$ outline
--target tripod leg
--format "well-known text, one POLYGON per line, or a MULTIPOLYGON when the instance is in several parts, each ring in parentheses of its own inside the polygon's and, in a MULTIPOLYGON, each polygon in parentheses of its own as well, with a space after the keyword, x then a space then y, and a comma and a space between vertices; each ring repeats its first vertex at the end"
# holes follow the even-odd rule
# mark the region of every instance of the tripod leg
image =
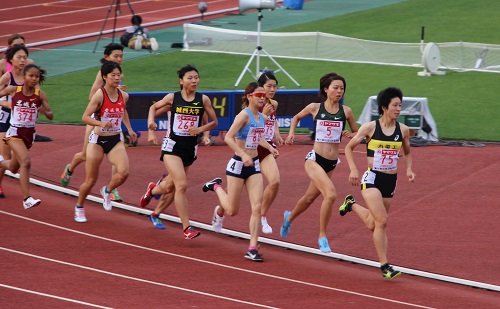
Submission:
POLYGON ((107 14, 104 20, 104 22, 94 48, 93 53, 95 53, 97 46, 102 36, 106 23, 108 19, 114 3, 114 0, 112 0, 110 4, 109 9, 108 8, 107 14))
POLYGON ((117 2, 115 10, 113 26, 112 35, 112 43, 114 43, 116 28, 117 18, 121 13, 119 6, 120 6, 120 0, 117 0, 117 2))
POLYGON ((246 71, 250 72, 252 76, 256 79, 258 79, 257 78, 249 68, 249 67, 253 60, 256 55, 258 54, 259 50, 257 49, 255 49, 251 56, 246 65, 242 71, 239 77, 234 86, 235 87, 237 87, 238 86, 246 71))
POLYGON ((299 87, 301 87, 299 83, 281 66, 278 62, 273 59, 271 55, 270 55, 263 49, 261 49, 262 52, 277 66, 278 66, 281 71, 283 71, 283 73, 299 87))
POLYGON ((127 3, 130 10, 132 14, 132 15, 136 15, 134 10, 130 2, 130 0, 127 0, 127 3))

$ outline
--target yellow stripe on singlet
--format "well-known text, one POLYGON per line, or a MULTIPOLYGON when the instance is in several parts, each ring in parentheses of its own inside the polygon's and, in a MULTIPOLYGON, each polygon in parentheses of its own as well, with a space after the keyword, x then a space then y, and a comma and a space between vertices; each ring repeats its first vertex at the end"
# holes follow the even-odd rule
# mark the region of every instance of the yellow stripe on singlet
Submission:
POLYGON ((377 140, 371 139, 373 140, 370 140, 367 146, 368 149, 374 151, 379 148, 398 150, 400 149, 402 145, 402 141, 385 141, 377 140))

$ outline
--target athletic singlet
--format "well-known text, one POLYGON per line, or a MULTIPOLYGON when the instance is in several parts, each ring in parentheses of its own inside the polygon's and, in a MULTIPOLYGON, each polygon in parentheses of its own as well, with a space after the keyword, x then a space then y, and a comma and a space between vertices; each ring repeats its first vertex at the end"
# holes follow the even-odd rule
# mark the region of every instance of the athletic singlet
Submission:
POLYGON ((12 115, 11 117, 10 124, 12 127, 23 128, 33 128, 35 127, 38 115, 38 111, 42 103, 40 96, 40 89, 36 89, 32 95, 28 96, 24 95, 22 91, 24 86, 18 86, 14 95, 12 98, 11 107, 11 111, 12 115))
POLYGON ((103 85, 100 90, 103 92, 103 103, 98 111, 95 112, 95 119, 100 121, 112 123, 112 127, 108 129, 100 127, 100 132, 107 133, 118 133, 122 132, 121 125, 122 119, 124 115, 125 111, 125 104, 121 90, 117 89, 118 91, 118 97, 115 102, 111 101, 103 85))
POLYGON ((9 74, 12 70, 13 69, 13 65, 5 59, 5 72, 9 72, 9 74))
POLYGON ((378 171, 392 171, 397 169, 397 163, 402 145, 403 138, 399 123, 400 122, 395 122, 395 129, 392 135, 388 136, 383 133, 379 120, 375 120, 376 125, 375 130, 370 140, 367 144, 367 157, 374 157, 372 169, 378 171))
MULTIPOLYGON (((270 116, 265 120, 265 128, 264 137, 266 141, 271 142, 274 137, 276 118, 276 108, 270 116)), ((262 113, 264 106, 258 110, 262 113)), ((273 99, 269 101, 273 102, 273 99)))
POLYGON ((202 124, 202 118, 204 113, 203 100, 203 94, 196 92, 195 95, 194 100, 189 102, 183 99, 181 92, 175 92, 169 119, 169 128, 167 137, 174 141, 192 148, 198 144, 198 136, 192 136, 189 132, 190 127, 199 128, 202 124))
POLYGON ((324 102, 321 102, 319 110, 314 119, 315 125, 315 142, 334 143, 340 143, 342 136, 342 132, 345 128, 346 118, 343 105, 339 105, 339 111, 333 115, 326 110, 324 102))
MULTIPOLYGON (((11 73, 12 68, 12 64, 11 66, 11 70, 10 71, 6 71, 10 74, 10 79, 9 86, 21 86, 24 84, 20 84, 16 83, 15 79, 12 72, 11 73)), ((0 98, 0 99, 8 102, 12 102, 11 97, 9 94, 8 96, 7 96, 0 98)), ((7 108, 2 106, 1 109, 0 113, 1 115, 2 111, 6 113, 10 113, 10 109, 7 108)), ((8 63, 7 61, 6 64, 8 63)))
POLYGON ((246 140, 245 144, 245 148, 250 149, 256 149, 259 144, 261 138, 264 134, 265 130, 265 121, 264 117, 260 112, 258 113, 259 117, 259 122, 256 121, 253 114, 251 110, 248 107, 244 109, 248 114, 250 119, 249 123, 238 131, 234 137, 238 140, 246 140))

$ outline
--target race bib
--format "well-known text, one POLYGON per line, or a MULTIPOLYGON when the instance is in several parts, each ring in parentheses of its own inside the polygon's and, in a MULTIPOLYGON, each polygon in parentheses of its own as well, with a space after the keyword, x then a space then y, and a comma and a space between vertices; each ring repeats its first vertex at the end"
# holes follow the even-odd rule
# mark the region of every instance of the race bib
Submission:
POLYGON ((162 143, 162 148, 161 146, 162 151, 168 152, 172 152, 173 148, 176 143, 176 142, 171 139, 167 137, 164 137, 162 143))
POLYGON ((8 118, 10 114, 10 113, 3 110, 0 110, 0 123, 7 123, 8 118))
POLYGON ((25 104, 14 106, 12 112, 12 117, 11 124, 15 126, 22 127, 34 127, 38 116, 38 110, 36 106, 32 108, 29 104, 23 103, 25 104))
POLYGON ((315 142, 336 143, 340 143, 343 122, 339 121, 325 120, 318 120, 316 125, 315 138, 315 142))
POLYGON ((243 167, 243 163, 242 161, 231 158, 227 165, 226 170, 227 172, 232 173, 238 175, 240 175, 243 167))
POLYGON ((392 149, 379 148, 374 151, 373 170, 382 171, 392 171, 397 169, 397 163, 399 156, 399 151, 392 149))
POLYGON ((275 120, 273 119, 268 118, 265 122, 265 129, 264 138, 267 140, 265 141, 270 141, 273 139, 275 130, 275 120))
POLYGON ((373 185, 375 182, 376 174, 371 171, 366 171, 363 175, 362 179, 361 180, 361 184, 369 184, 373 185))
POLYGON ((122 131, 121 127, 122 119, 124 113, 123 109, 118 109, 115 111, 105 111, 101 117, 101 121, 104 122, 109 122, 112 124, 111 128, 101 128, 100 131, 104 133, 113 133, 120 132, 122 131))
POLYGON ((175 114, 173 125, 173 133, 178 136, 190 136, 189 130, 191 127, 198 128, 199 120, 199 116, 191 115, 179 114, 175 114))
POLYGON ((246 141, 245 146, 245 148, 250 149, 256 149, 259 144, 260 139, 261 139, 264 134, 265 130, 265 128, 259 127, 251 127, 248 132, 246 141))
POLYGON ((260 172, 260 162, 257 158, 255 161, 254 159, 254 167, 256 171, 260 172))

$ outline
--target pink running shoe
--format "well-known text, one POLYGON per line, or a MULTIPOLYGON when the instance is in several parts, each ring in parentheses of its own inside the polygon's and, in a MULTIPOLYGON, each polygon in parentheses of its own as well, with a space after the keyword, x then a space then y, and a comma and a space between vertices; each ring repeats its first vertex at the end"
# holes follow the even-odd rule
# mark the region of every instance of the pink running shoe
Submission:
POLYGON ((140 204, 141 207, 146 207, 149 203, 151 200, 153 196, 151 194, 154 187, 155 189, 156 185, 156 184, 152 182, 151 181, 148 185, 146 193, 141 197, 140 204))

